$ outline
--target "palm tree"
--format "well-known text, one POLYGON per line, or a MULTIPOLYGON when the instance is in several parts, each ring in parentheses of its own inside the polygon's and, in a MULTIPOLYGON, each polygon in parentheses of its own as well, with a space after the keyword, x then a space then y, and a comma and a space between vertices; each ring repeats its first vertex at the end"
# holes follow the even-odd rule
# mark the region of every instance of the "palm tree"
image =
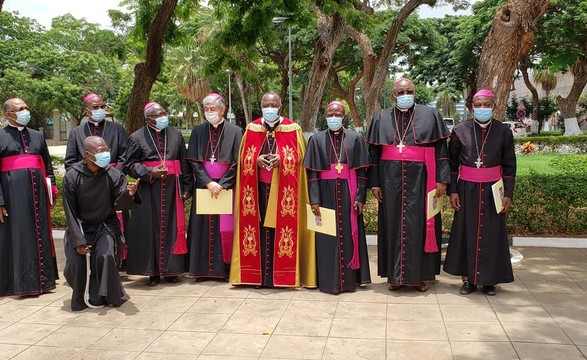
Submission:
POLYGON ((436 109, 440 111, 443 117, 448 117, 453 118, 456 112, 456 105, 452 95, 448 90, 444 90, 437 95, 436 105, 436 109))
POLYGON ((534 74, 534 81, 539 84, 540 84, 542 88, 545 92, 545 97, 549 98, 552 90, 556 88, 557 84, 557 78, 555 74, 551 73, 549 69, 542 69, 534 74))
MULTIPOLYGON (((176 86, 178 92, 181 97, 195 104, 198 110, 199 119, 204 119, 204 112, 202 106, 202 102, 205 96, 209 93, 211 88, 208 81, 199 76, 199 67, 205 60, 201 55, 198 48, 188 45, 181 45, 175 47, 168 52, 167 60, 170 64, 171 74, 171 79, 176 86)), ((193 116, 187 116, 186 119, 193 128, 193 116)))

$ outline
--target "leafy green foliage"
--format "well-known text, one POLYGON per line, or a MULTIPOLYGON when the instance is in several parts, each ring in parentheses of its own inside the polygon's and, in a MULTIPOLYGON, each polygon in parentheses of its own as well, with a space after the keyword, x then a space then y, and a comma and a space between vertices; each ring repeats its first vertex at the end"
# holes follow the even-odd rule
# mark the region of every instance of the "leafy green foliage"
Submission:
POLYGON ((33 117, 33 127, 44 126, 44 119, 52 115, 53 109, 58 109, 63 113, 69 114, 74 118, 79 118, 82 112, 81 97, 88 92, 98 92, 108 102, 112 102, 116 96, 123 71, 121 58, 124 53, 122 42, 109 30, 101 30, 97 25, 89 23, 84 20, 77 20, 68 14, 53 19, 52 28, 47 31, 33 20, 20 17, 16 13, 2 12, 0 16, 0 37, 9 40, 0 42, 0 98, 20 97, 30 106, 33 117))

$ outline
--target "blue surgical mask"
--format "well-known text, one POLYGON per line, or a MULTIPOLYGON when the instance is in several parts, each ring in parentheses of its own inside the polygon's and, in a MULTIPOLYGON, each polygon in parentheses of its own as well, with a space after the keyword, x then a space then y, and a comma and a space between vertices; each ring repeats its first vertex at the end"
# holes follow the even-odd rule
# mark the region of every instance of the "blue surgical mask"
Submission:
POLYGON ((94 154, 95 159, 94 163, 101 168, 105 168, 109 163, 110 165, 111 157, 111 153, 108 151, 104 151, 106 152, 102 152, 94 154))
POLYGON ((326 119, 328 128, 333 131, 337 131, 342 128, 343 124, 343 118, 341 117, 327 117, 326 119))
POLYGON ((30 119, 30 114, 29 110, 25 110, 27 109, 16 112, 15 111, 16 119, 15 121, 19 124, 23 126, 25 126, 29 123, 30 119))
POLYGON ((401 95, 396 97, 396 103, 397 107, 403 110, 406 110, 412 107, 414 103, 414 95, 401 95))
POLYGON ((275 123, 279 118, 279 108, 274 108, 268 107, 266 108, 262 108, 262 115, 264 120, 269 123, 275 123))
POLYGON ((155 126, 158 128, 156 129, 162 130, 166 128, 169 124, 169 120, 167 116, 161 116, 154 121, 156 121, 155 126))
POLYGON ((489 121, 492 117, 492 108, 474 108, 473 110, 475 119, 481 123, 485 123, 489 121))
POLYGON ((106 115, 106 113, 105 109, 94 109, 96 110, 91 110, 91 116, 92 120, 99 122, 100 122, 105 119, 106 115))

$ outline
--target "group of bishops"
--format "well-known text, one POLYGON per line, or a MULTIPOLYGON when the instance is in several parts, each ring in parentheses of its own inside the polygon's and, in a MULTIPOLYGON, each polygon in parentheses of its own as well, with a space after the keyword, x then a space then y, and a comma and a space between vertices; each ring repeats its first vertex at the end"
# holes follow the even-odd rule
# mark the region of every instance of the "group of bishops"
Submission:
MULTIPOLYGON (((403 78, 394 83, 395 106, 373 117, 366 136, 344 128, 345 106, 339 100, 328 103, 325 114, 328 128, 313 135, 307 143, 298 124, 280 115, 281 98, 271 91, 261 98, 261 117, 247 125, 246 131, 224 120, 225 104, 220 94, 210 93, 203 101, 206 121, 193 128, 187 148, 180 131, 170 125, 166 110, 155 101, 144 105, 144 125, 127 138, 122 125, 106 120, 106 105, 97 93, 84 96, 84 113, 89 120, 72 130, 68 140, 62 193, 68 228, 65 235, 66 264, 64 274, 73 291, 71 309, 120 305, 129 298, 120 282, 120 267, 129 274, 148 276, 147 286, 157 286, 161 280, 175 284, 184 273, 197 280, 227 279, 232 285, 251 285, 259 287, 306 287, 337 294, 371 282, 363 216, 369 187, 378 203, 378 275, 386 278, 390 292, 409 286, 424 293, 440 271, 441 216, 426 217, 430 192, 437 199, 448 193, 455 215, 443 270, 463 278, 460 294, 468 295, 481 286, 486 295, 496 295, 495 285, 513 281, 504 216, 512 202, 516 165, 512 132, 492 117, 494 94, 481 89, 473 98, 474 117, 457 125, 450 134, 437 110, 415 103, 415 87, 411 80, 403 78), (233 190, 233 214, 198 215, 194 197, 187 224, 183 202, 193 196, 217 197, 225 190, 233 190), (321 220, 321 209, 334 209, 336 232, 334 236, 308 230, 306 219, 321 220), (496 212, 491 186, 502 178, 504 186, 503 209, 496 212), (125 174, 137 180, 128 183, 125 174)), ((26 127, 31 115, 22 99, 9 99, 4 105, 4 114, 9 123, 0 134, 0 296, 38 295, 54 289, 58 272, 51 233, 50 200, 57 196, 51 161, 42 133, 26 127)))

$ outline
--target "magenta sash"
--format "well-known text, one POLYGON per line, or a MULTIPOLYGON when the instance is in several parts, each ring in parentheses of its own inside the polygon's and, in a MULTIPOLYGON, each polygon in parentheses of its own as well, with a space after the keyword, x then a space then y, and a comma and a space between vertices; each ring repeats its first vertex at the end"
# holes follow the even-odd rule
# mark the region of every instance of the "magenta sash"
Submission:
POLYGON ((26 154, 19 155, 15 155, 6 157, 0 159, 0 172, 5 172, 17 170, 26 169, 32 168, 41 170, 43 177, 46 177, 45 166, 42 158, 40 155, 26 154))
MULTIPOLYGON (((234 214, 222 214, 219 215, 221 242, 222 246, 223 258, 224 263, 229 264, 231 263, 234 229, 234 214)), ((217 162, 214 163, 210 162, 204 162, 204 168, 211 179, 220 179, 225 175, 226 171, 230 168, 230 164, 221 164, 217 162)), ((233 194, 233 208, 234 206, 234 192, 233 194)))
POLYGON ((259 168, 259 181, 264 182, 262 183, 270 184, 272 180, 272 174, 273 174, 272 170, 267 170, 264 168, 259 168))
POLYGON ((353 205, 357 194, 357 181, 356 170, 349 167, 348 164, 342 164, 342 169, 340 174, 336 168, 337 164, 331 164, 330 170, 321 171, 320 174, 321 179, 327 180, 338 179, 345 179, 347 182, 351 200, 351 226, 353 245, 353 255, 351 260, 348 265, 349 268, 354 269, 358 269, 360 266, 358 225, 357 213, 353 205))
POLYGON ((502 167, 500 166, 481 168, 472 167, 461 165, 460 170, 460 179, 467 181, 478 183, 492 182, 499 181, 502 176, 502 167))
MULTIPOLYGON (((177 180, 176 191, 176 199, 175 203, 176 211, 176 221, 177 235, 175 244, 173 250, 173 254, 177 255, 186 254, 187 252, 187 245, 185 229, 185 214, 181 191, 179 184, 181 181, 180 174, 181 176, 181 165, 179 160, 166 160, 165 163, 168 175, 175 175, 177 180)), ((141 163, 148 167, 155 167, 160 165, 162 161, 146 161, 141 163)))
MULTIPOLYGON (((36 169, 40 170, 43 176, 43 180, 42 183, 45 184, 46 172, 43 159, 40 155, 28 154, 20 154, 2 158, 0 161, 0 172, 6 172, 24 169, 36 169)), ((49 233, 52 249, 53 256, 55 256, 55 250, 52 232, 52 226, 49 196, 49 192, 54 189, 46 188, 49 223, 49 233)), ((57 192, 55 192, 54 201, 56 200, 57 192)))
MULTIPOLYGON (((435 149, 431 147, 405 146, 401 152, 399 152, 399 148, 394 145, 384 145, 382 151, 381 160, 422 162, 425 164, 427 172, 426 191, 428 193, 436 188, 436 168, 435 149)), ((425 253, 434 253, 438 251, 435 230, 435 220, 433 216, 432 218, 426 220, 426 237, 424 249, 425 253)), ((428 197, 425 193, 425 208, 428 209, 428 197)))

